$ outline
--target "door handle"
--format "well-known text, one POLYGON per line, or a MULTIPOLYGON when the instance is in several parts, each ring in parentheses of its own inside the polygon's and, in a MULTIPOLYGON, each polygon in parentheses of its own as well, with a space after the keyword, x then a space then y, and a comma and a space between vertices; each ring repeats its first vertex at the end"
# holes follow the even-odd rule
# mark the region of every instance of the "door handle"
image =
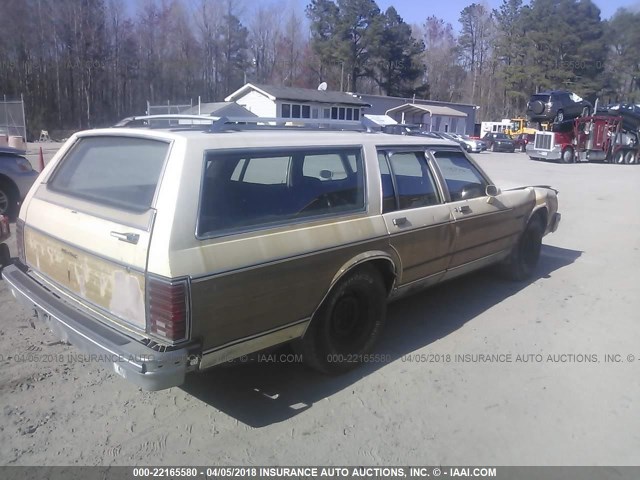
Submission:
POLYGON ((394 218, 392 221, 395 226, 401 226, 406 224, 407 222, 407 218, 405 217, 397 217, 399 218, 394 218))
POLYGON ((467 205, 462 205, 464 206, 456 207, 455 210, 456 212, 466 214, 464 213, 469 213, 471 212, 471 208, 467 205))
POLYGON ((113 237, 117 238, 118 240, 133 244, 137 244, 139 240, 139 234, 131 233, 124 233, 112 231, 111 230, 110 235, 113 237))

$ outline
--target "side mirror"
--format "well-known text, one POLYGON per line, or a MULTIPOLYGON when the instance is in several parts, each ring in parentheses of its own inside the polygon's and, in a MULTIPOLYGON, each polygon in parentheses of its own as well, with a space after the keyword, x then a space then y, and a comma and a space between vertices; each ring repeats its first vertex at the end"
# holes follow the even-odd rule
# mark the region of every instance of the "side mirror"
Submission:
POLYGON ((487 185, 485 191, 486 195, 490 197, 495 197, 501 193, 500 189, 494 185, 487 185))

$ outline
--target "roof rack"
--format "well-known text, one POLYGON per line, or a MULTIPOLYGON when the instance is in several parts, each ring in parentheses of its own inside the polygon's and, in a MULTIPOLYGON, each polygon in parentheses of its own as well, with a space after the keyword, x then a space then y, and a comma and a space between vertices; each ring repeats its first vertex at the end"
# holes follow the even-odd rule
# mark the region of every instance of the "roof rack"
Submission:
MULTIPOLYGON (((192 125, 202 124, 203 121, 214 122, 220 119, 221 117, 198 115, 176 114, 160 114, 156 115, 150 115, 126 117, 117 123, 112 127, 124 127, 139 126, 138 124, 142 122, 152 129, 151 121, 156 120, 170 121, 173 120, 191 120, 192 125), (198 124, 193 123, 194 121, 198 121, 198 124)), ((162 128, 167 127, 163 123, 162 128)), ((182 125, 190 125, 186 123, 182 125)))
POLYGON ((276 129, 299 129, 314 130, 319 129, 361 131, 370 131, 370 129, 360 121, 325 119, 307 119, 272 117, 223 117, 200 115, 168 114, 154 115, 127 117, 113 126, 116 127, 125 127, 140 126, 140 123, 149 128, 191 128, 201 126, 209 132, 215 132, 276 129))

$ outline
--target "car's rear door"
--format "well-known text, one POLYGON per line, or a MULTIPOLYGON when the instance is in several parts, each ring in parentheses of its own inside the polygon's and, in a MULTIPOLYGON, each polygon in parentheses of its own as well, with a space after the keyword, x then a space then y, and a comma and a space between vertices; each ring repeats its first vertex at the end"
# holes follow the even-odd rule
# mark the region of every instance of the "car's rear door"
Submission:
POLYGON ((155 216, 154 198, 170 148, 170 142, 152 138, 104 136, 80 136, 34 193, 29 203, 24 228, 25 260, 34 272, 65 294, 93 310, 98 317, 140 331, 145 331, 145 275, 149 245, 155 216))
POLYGON ((383 192, 383 217, 390 236, 390 244, 399 254, 403 269, 397 286, 401 287, 423 279, 431 278, 435 283, 444 273, 449 262, 449 255, 453 240, 453 228, 450 210, 444 199, 435 177, 428 163, 424 148, 417 147, 413 149, 379 149, 378 156, 383 192))
POLYGON ((485 190, 490 181, 463 153, 455 150, 442 149, 437 151, 432 151, 436 164, 446 186, 450 209, 455 220, 455 236, 448 271, 462 270, 467 266, 471 269, 475 268, 476 262, 484 260, 490 261, 492 257, 503 253, 510 249, 523 229, 528 213, 532 210, 535 197, 531 191, 525 189, 503 192, 491 198, 487 195, 485 190))

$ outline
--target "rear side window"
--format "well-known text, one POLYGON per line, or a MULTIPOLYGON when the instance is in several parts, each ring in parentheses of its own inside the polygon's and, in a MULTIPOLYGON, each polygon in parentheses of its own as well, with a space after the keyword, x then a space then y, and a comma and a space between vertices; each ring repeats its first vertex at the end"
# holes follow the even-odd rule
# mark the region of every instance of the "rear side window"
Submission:
POLYGON ((197 232, 199 237, 206 237, 264 226, 275 225, 322 215, 339 215, 362 210, 365 206, 364 172, 361 149, 353 147, 323 149, 282 149, 263 151, 213 152, 206 155, 197 232))
POLYGON ((530 102, 539 101, 546 103, 550 101, 550 95, 548 94, 544 95, 544 94, 540 95, 534 95, 530 98, 530 102))
POLYGON ((397 187, 399 205, 399 209, 407 209, 416 208, 439 204, 440 201, 433 178, 430 172, 423 153, 421 152, 398 152, 390 155, 389 160, 392 172, 394 176, 397 187))
POLYGON ((52 190, 101 204, 105 204, 128 210, 141 211, 150 209, 169 147, 168 143, 149 139, 118 137, 84 137, 77 142, 58 167, 48 185, 52 190))

